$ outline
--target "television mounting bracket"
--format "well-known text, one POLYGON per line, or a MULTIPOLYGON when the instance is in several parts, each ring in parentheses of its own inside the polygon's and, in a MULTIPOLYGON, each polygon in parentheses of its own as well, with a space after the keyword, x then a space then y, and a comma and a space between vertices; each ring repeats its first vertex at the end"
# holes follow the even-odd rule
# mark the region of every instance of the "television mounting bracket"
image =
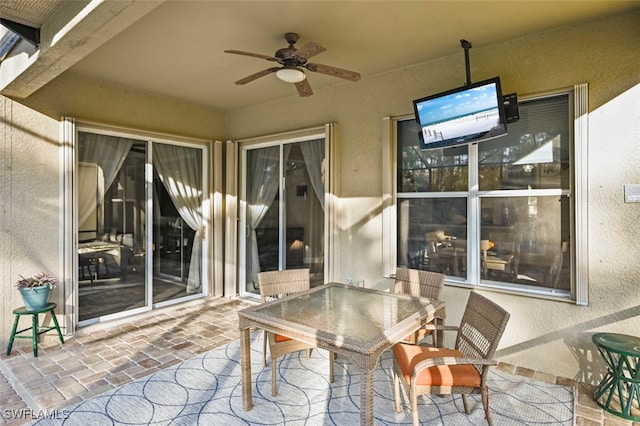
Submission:
MULTIPOLYGON (((502 96, 505 109, 507 123, 515 122, 519 120, 519 115, 517 93, 512 93, 502 96)), ((466 86, 468 87, 472 85, 470 68, 469 50, 472 46, 470 42, 462 38, 460 41, 461 46, 464 50, 465 54, 466 80, 466 86)))
POLYGON ((461 46, 464 50, 465 54, 466 79, 466 85, 469 86, 472 84, 471 80, 470 65, 469 54, 469 50, 472 46, 470 42, 464 39, 461 39, 460 42, 461 46))

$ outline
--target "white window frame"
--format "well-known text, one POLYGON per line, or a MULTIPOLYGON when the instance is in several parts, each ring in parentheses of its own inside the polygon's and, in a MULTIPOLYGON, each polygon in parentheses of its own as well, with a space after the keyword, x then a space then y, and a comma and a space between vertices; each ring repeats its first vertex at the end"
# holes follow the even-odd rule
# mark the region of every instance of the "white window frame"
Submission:
MULTIPOLYGON (((533 292, 507 286, 491 286, 474 282, 461 282, 453 277, 447 279, 447 285, 459 285, 469 287, 479 287, 538 297, 551 298, 555 300, 572 301, 579 305, 588 305, 588 281, 587 192, 588 182, 587 178, 588 162, 588 85, 584 83, 569 88, 534 94, 519 97, 522 101, 536 99, 568 93, 573 113, 573 142, 571 162, 574 174, 569 196, 573 198, 572 214, 573 228, 574 258, 572 262, 574 266, 572 286, 569 298, 556 296, 550 292, 533 292)), ((398 164, 397 151, 397 122, 416 118, 412 115, 383 118, 382 147, 382 200, 383 242, 382 246, 383 272, 384 277, 389 278, 394 277, 397 266, 397 168, 398 164)), ((472 152, 478 148, 472 144, 469 148, 469 157, 476 159, 472 152)), ((470 262, 475 269, 470 268, 470 277, 479 275, 473 271, 480 267, 470 262)), ((547 190, 538 190, 536 195, 549 195, 547 190)), ((469 168, 478 167, 475 160, 469 161, 469 168)), ((468 193, 471 199, 477 200, 474 194, 468 193)), ((474 226, 475 221, 471 221, 470 227, 474 226)), ((475 235, 472 228, 469 235, 475 235)))

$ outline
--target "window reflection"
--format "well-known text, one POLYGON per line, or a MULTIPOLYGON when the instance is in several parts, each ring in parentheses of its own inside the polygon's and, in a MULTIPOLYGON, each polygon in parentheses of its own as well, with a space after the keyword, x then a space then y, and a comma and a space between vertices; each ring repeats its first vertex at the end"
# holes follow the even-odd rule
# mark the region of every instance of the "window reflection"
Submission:
POLYGON ((479 190, 521 189, 568 188, 569 176, 569 128, 567 123, 568 107, 566 96, 527 102, 525 113, 518 122, 509 124, 507 136, 478 144, 479 160, 479 190), (540 114, 539 120, 530 119, 532 114, 540 114), (544 109, 545 114, 541 114, 539 110, 544 109))
POLYGON ((423 150, 419 149, 419 127, 414 120, 398 122, 398 131, 403 136, 398 141, 401 150, 398 161, 402 164, 398 169, 398 192, 432 192, 455 191, 466 191, 468 186, 468 149, 466 145, 457 147, 423 150))
POLYGON ((480 258, 482 269, 482 278, 486 279, 538 286, 556 289, 569 289, 569 262, 566 255, 568 248, 569 236, 567 232, 568 227, 561 224, 568 222, 568 217, 564 217, 562 198, 557 196, 531 197, 485 198, 481 199, 481 227, 480 258))
POLYGON ((398 201, 398 265, 405 266, 416 269, 428 270, 443 273, 448 275, 466 278, 467 250, 467 198, 436 198, 432 199, 413 199, 398 201))

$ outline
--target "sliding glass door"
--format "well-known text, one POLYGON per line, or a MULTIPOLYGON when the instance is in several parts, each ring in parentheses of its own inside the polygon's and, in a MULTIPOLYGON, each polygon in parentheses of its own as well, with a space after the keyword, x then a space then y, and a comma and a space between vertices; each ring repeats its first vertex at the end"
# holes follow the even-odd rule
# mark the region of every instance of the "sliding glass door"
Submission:
POLYGON ((203 201, 204 175, 203 148, 182 146, 139 139, 80 131, 78 135, 77 164, 77 204, 78 230, 77 241, 78 263, 78 308, 80 325, 96 322, 104 318, 126 315, 150 309, 155 306, 203 293, 203 201))
POLYGON ((274 143, 268 146, 249 147, 243 150, 244 178, 244 209, 241 213, 241 234, 242 257, 241 264, 245 265, 240 276, 241 294, 259 294, 257 273, 263 271, 304 268, 309 268, 313 285, 324 283, 324 259, 325 139, 321 138, 296 142, 286 142, 274 143))
POLYGON ((153 152, 154 179, 153 192, 155 208, 153 218, 154 227, 153 286, 153 303, 159 303, 193 294, 202 293, 202 262, 204 222, 202 206, 203 202, 203 158, 201 149, 156 143, 153 152))

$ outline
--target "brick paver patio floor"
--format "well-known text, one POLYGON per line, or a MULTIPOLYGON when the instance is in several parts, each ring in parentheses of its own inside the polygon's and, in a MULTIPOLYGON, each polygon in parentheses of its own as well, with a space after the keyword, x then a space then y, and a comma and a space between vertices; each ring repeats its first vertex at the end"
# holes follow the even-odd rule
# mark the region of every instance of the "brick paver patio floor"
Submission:
MULTIPOLYGON (((160 309, 137 317, 91 326, 78 330, 74 336, 65 336, 65 344, 60 344, 55 333, 49 333, 40 340, 38 358, 33 357, 29 340, 15 341, 11 355, 7 356, 4 347, 0 359, 0 425, 28 424, 44 413, 50 415, 57 410, 176 364, 238 338, 236 312, 257 302, 243 299, 208 298, 160 309)), ((546 381, 576 386, 576 425, 638 425, 599 410, 591 396, 592 386, 507 364, 501 363, 498 368, 546 381)))

